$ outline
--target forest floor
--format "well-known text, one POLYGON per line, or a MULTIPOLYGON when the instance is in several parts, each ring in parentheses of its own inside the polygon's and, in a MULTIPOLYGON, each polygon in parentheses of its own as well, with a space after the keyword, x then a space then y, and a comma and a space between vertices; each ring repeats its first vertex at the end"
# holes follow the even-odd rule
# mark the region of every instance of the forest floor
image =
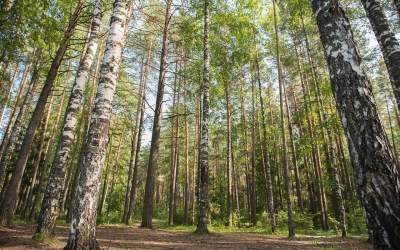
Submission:
MULTIPOLYGON (((365 250, 372 249, 371 245, 366 243, 365 238, 358 238, 350 237, 344 238, 332 236, 299 236, 289 240, 286 236, 278 235, 269 235, 257 233, 218 232, 203 236, 193 235, 189 230, 159 229, 152 230, 138 228, 136 225, 128 227, 116 226, 98 226, 96 233, 98 242, 102 249, 205 249, 209 250, 216 249, 317 249, 359 249, 365 250)), ((11 228, 0 228, 0 249, 60 249, 65 246, 69 232, 69 228, 65 226, 57 226, 55 239, 49 240, 39 243, 31 239, 35 229, 35 225, 19 224, 11 228)))

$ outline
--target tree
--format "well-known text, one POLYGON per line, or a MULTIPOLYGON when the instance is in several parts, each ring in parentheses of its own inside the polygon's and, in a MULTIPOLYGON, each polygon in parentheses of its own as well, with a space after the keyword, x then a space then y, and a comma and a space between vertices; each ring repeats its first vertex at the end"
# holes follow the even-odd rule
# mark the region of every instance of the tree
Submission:
POLYGON ((35 109, 31 119, 19 153, 11 179, 6 192, 5 198, 2 203, 0 209, 0 224, 9 226, 12 220, 19 190, 22 178, 28 157, 34 138, 35 132, 43 116, 46 102, 58 73, 58 71, 65 53, 68 47, 69 42, 74 32, 82 13, 84 6, 85 0, 79 0, 74 12, 69 21, 67 29, 65 31, 64 36, 53 60, 35 109))
POLYGON ((209 148, 208 144, 209 124, 209 109, 210 99, 209 95, 210 81, 210 72, 209 39, 209 7, 210 3, 209 0, 204 0, 204 43, 203 58, 204 62, 202 91, 203 95, 201 121, 201 127, 200 134, 201 138, 200 142, 199 163, 199 195, 198 199, 199 205, 198 221, 195 233, 200 234, 208 233, 208 211, 209 207, 208 188, 208 162, 209 148))
POLYGON ((161 59, 157 94, 152 136, 150 150, 149 162, 147 172, 147 177, 146 181, 144 203, 142 217, 141 227, 152 228, 152 217, 153 209, 154 193, 156 172, 157 168, 157 164, 159 153, 160 135, 162 116, 162 106, 164 94, 165 81, 165 77, 167 64, 167 50, 169 42, 169 33, 171 17, 171 10, 172 0, 167 0, 165 19, 164 25, 163 38, 162 48, 161 53, 161 59))
POLYGON ((77 74, 69 100, 67 109, 65 114, 63 130, 59 140, 57 148, 51 169, 50 174, 42 204, 40 215, 39 215, 37 228, 35 234, 39 237, 53 234, 54 229, 57 216, 57 207, 56 205, 59 199, 65 174, 69 156, 73 143, 78 117, 79 108, 84 89, 89 77, 90 70, 97 50, 100 27, 102 16, 102 0, 97 0, 93 10, 93 18, 90 26, 91 28, 90 38, 87 49, 79 66, 77 74))
POLYGON ((329 70, 332 90, 336 101, 336 105, 346 134, 353 168, 369 231, 376 249, 387 249, 396 248, 400 243, 400 217, 400 181, 394 157, 390 149, 389 143, 378 115, 377 107, 372 92, 370 83, 361 66, 361 58, 358 53, 353 37, 350 25, 344 12, 339 6, 337 1, 329 0, 312 0, 313 11, 316 18, 329 70))
POLYGON ((113 102, 119 72, 128 24, 132 4, 132 0, 115 0, 113 6, 113 11, 110 23, 110 29, 107 40, 103 59, 100 70, 100 75, 99 84, 91 116, 91 122, 86 139, 86 144, 84 150, 83 160, 79 169, 80 170, 77 191, 71 225, 71 229, 66 249, 81 249, 86 248, 95 249, 99 249, 95 236, 96 214, 98 202, 98 195, 100 187, 101 175, 106 153, 108 138, 109 123, 112 111, 112 100, 113 102))
POLYGON ((368 18, 375 34, 377 40, 380 46, 389 75, 395 97, 396 96, 397 106, 400 111, 400 46, 399 42, 395 36, 389 25, 379 1, 373 0, 361 0, 368 18))

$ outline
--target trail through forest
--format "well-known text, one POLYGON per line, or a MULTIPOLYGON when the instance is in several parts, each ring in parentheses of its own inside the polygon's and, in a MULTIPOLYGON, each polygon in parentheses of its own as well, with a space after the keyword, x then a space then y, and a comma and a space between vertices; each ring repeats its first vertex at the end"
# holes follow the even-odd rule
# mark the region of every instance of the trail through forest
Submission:
MULTIPOLYGON (((155 230, 139 228, 138 225, 128 227, 110 226, 99 226, 96 231, 98 241, 103 249, 361 249, 365 250, 372 249, 372 245, 367 244, 365 239, 348 237, 346 238, 326 236, 301 236, 291 239, 282 235, 267 235, 256 233, 221 232, 200 236, 192 234, 191 231, 166 229, 155 229, 155 230)), ((35 229, 34 225, 17 225, 12 228, 0 228, 0 249, 62 249, 66 244, 69 231, 68 227, 62 226, 58 226, 55 231, 56 237, 51 242, 43 243, 39 243, 31 239, 35 229)))

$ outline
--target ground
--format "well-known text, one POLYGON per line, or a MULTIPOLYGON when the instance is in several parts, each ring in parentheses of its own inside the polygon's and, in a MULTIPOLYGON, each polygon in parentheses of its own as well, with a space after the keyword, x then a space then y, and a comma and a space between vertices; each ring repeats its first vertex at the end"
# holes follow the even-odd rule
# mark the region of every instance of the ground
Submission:
MULTIPOLYGON (((354 238, 350 237, 344 239, 340 237, 328 237, 302 236, 289 239, 284 236, 259 234, 257 233, 214 233, 204 236, 193 235, 190 231, 181 231, 166 229, 158 229, 152 230, 139 228, 135 225, 130 227, 104 226, 98 227, 96 233, 99 244, 102 249, 205 249, 209 250, 216 249, 305 249, 358 249, 367 250, 372 249, 371 245, 365 243, 365 239, 354 238)), ((56 238, 45 243, 38 243, 32 240, 31 238, 35 228, 34 225, 16 225, 12 228, 0 228, 0 249, 60 249, 64 247, 66 243, 69 231, 68 227, 62 226, 57 226, 56 231, 56 238)))

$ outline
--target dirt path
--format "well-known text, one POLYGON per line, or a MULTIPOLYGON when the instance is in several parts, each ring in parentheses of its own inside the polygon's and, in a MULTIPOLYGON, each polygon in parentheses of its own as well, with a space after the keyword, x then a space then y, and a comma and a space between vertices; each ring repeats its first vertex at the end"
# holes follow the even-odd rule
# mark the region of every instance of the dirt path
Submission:
MULTIPOLYGON (((291 240, 283 236, 270 236, 261 234, 249 233, 216 233, 206 236, 197 236, 183 231, 138 229, 137 227, 99 227, 97 231, 97 238, 102 249, 205 249, 209 250, 216 249, 308 249, 359 249, 365 250, 372 249, 372 246, 364 243, 359 239, 349 238, 343 239, 339 237, 297 237, 291 240)), ((67 227, 57 227, 56 232, 56 241, 49 243, 43 243, 39 244, 31 240, 34 229, 34 225, 18 225, 11 229, 7 228, 0 228, 0 249, 60 249, 65 246, 69 230, 67 227)))

